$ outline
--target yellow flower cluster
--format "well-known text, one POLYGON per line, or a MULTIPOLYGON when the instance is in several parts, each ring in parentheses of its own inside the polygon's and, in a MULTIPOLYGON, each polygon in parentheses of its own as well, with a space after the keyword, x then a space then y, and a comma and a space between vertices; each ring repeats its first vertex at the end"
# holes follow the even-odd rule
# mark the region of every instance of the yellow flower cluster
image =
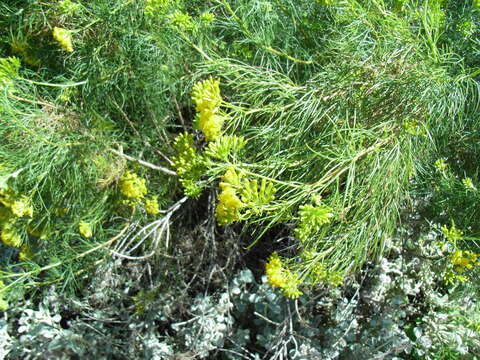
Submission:
POLYGON ((211 78, 198 82, 194 85, 192 94, 192 98, 196 105, 196 111, 201 112, 205 110, 211 110, 215 109, 219 107, 222 101, 219 88, 220 80, 211 78))
POLYGON ((265 205, 274 200, 276 190, 272 183, 262 179, 260 183, 256 180, 251 180, 244 178, 241 173, 237 173, 234 168, 229 168, 222 177, 220 184, 221 192, 218 198, 218 202, 216 210, 216 214, 217 220, 220 225, 225 225, 240 220, 240 218, 246 219, 259 214, 265 210, 265 205), (246 209, 241 216, 240 209, 246 209))
POLYGON ((315 206, 307 204, 299 207, 299 215, 300 217, 298 226, 295 230, 295 233, 299 240, 303 242, 308 240, 310 236, 320 231, 322 226, 330 223, 334 215, 333 213, 333 209, 325 205, 319 204, 315 206))
POLYGON ((71 32, 68 30, 61 28, 55 27, 53 31, 53 37, 64 51, 69 52, 73 52, 73 47, 72 43, 71 32))
POLYGON ((25 217, 33 218, 33 209, 27 197, 23 196, 18 197, 15 192, 12 191, 7 188, 0 190, 0 214, 0 240, 6 245, 19 248, 22 246, 22 238, 16 229, 15 224, 17 219, 25 217))
POLYGON ((57 5, 59 10, 62 14, 63 15, 67 16, 71 16, 78 12, 82 9, 82 6, 79 4, 70 0, 61 0, 57 5))
POLYGON ((32 218, 33 216, 33 209, 27 197, 23 196, 18 200, 14 200, 10 207, 11 210, 14 215, 18 218, 26 216, 32 218))
POLYGON ((83 221, 82 220, 79 224, 79 231, 82 236, 86 238, 88 238, 92 237, 93 233, 91 224, 83 221))
POLYGON ((136 174, 130 171, 126 171, 124 175, 120 179, 120 190, 123 195, 132 200, 137 202, 143 199, 147 193, 146 180, 140 177, 136 174))
POLYGON ((461 283, 468 281, 470 278, 466 273, 467 270, 471 270, 476 266, 480 266, 480 262, 478 259, 480 258, 480 254, 478 254, 468 250, 462 250, 458 249, 453 252, 453 254, 449 257, 449 261, 453 267, 448 268, 445 274, 445 279, 447 283, 453 284, 458 281, 463 282, 461 283))
POLYGON ((221 135, 222 131, 223 124, 225 119, 223 116, 218 114, 211 110, 205 110, 198 114, 196 119, 198 128, 203 132, 207 141, 212 141, 216 139, 221 135))
POLYGON ((469 177, 465 177, 467 178, 462 179, 462 184, 464 185, 465 189, 470 190, 476 190, 476 188, 474 184, 473 183, 472 179, 469 177))
POLYGON ((441 172, 445 171, 446 170, 448 165, 447 164, 444 159, 439 159, 435 161, 434 165, 437 170, 441 172))
POLYGON ((272 287, 276 287, 280 289, 284 295, 290 298, 298 298, 302 293, 298 288, 302 281, 298 277, 298 275, 286 267, 282 260, 275 251, 269 258, 266 265, 266 269, 267 281, 272 287))
POLYGON ((220 81, 210 78, 206 80, 198 82, 193 86, 192 98, 196 105, 197 116, 196 117, 196 125, 204 134, 207 141, 213 141, 221 135, 223 125, 225 118, 223 115, 219 113, 222 100, 219 85, 220 81))
POLYGON ((123 195, 129 199, 124 201, 124 203, 132 207, 138 204, 143 204, 145 211, 150 215, 157 215, 160 211, 160 209, 157 196, 154 196, 149 199, 147 199, 143 202, 144 198, 148 191, 146 184, 146 180, 140 177, 136 174, 130 171, 126 171, 124 175, 120 179, 120 191, 123 195))
POLYGON ((215 15, 212 13, 209 12, 205 12, 201 14, 200 18, 201 22, 205 25, 210 25, 215 19, 215 15))
POLYGON ((161 15, 166 13, 172 5, 174 3, 170 0, 146 0, 145 9, 145 14, 152 17, 156 15, 161 15))
POLYGON ((181 11, 177 11, 172 14, 169 17, 172 24, 181 30, 186 31, 194 30, 195 26, 190 15, 181 11))
POLYGON ((450 228, 449 228, 445 225, 441 226, 441 230, 443 234, 447 240, 454 244, 456 244, 456 242, 461 240, 463 236, 463 232, 460 230, 456 229, 455 225, 453 222, 450 228))
POLYGON ((467 269, 472 269, 476 265, 480 265, 480 261, 476 260, 480 257, 480 255, 468 250, 462 250, 458 249, 450 256, 450 262, 456 266, 455 270, 460 273, 462 273, 467 269))
POLYGON ((156 215, 160 212, 160 208, 158 202, 158 197, 156 196, 152 197, 152 198, 145 201, 145 207, 144 205, 146 212, 150 215, 156 215))
POLYGON ((216 209, 216 216, 217 220, 220 225, 226 225, 232 222, 236 221, 240 219, 240 210, 243 206, 243 203, 237 195, 235 189, 226 184, 222 189, 222 190, 218 197, 218 203, 216 209))
POLYGON ((218 201, 216 209, 216 216, 217 220, 220 225, 226 225, 231 223, 240 219, 240 211, 244 204, 239 197, 236 190, 240 183, 240 177, 233 168, 229 168, 222 177, 222 181, 220 184, 221 192, 218 197, 218 201))
POLYGON ((193 135, 186 133, 177 135, 174 142, 174 147, 177 153, 177 156, 173 158, 173 164, 180 179, 180 181, 183 186, 186 195, 194 198, 199 195, 202 189, 197 183, 206 170, 205 165, 205 159, 203 155, 199 154, 194 144, 193 135))
POLYGON ((12 223, 7 223, 2 226, 0 237, 2 241, 5 245, 19 248, 21 247, 23 242, 21 236, 20 236, 15 228, 12 223))

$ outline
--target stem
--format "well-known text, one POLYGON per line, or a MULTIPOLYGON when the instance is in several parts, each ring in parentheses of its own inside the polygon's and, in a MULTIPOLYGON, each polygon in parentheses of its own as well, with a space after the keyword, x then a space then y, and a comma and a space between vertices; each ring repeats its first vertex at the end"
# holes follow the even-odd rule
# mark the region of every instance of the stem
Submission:
POLYGON ((39 101, 26 99, 21 97, 16 96, 11 94, 10 94, 8 96, 16 100, 32 104, 41 105, 55 109, 57 108, 57 107, 51 104, 39 101))
POLYGON ((62 88, 67 87, 72 87, 82 85, 87 83, 89 81, 87 80, 86 80, 74 83, 56 84, 51 83, 39 82, 33 80, 27 79, 23 79, 23 80, 35 85, 45 86, 54 87, 58 87, 62 88))
POLYGON ((164 167, 152 164, 152 163, 139 159, 137 159, 125 154, 121 151, 116 150, 111 148, 107 149, 117 155, 122 157, 128 160, 137 162, 142 165, 150 168, 156 170, 163 172, 169 175, 176 176, 177 174, 176 172, 164 167))

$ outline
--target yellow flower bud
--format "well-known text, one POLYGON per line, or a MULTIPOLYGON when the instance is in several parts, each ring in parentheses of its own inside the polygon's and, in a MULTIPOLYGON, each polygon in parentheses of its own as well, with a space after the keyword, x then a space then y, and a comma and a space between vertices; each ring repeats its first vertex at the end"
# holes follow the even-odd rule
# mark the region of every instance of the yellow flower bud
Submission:
POLYGON ((64 51, 69 52, 73 52, 73 48, 71 36, 71 32, 68 30, 61 28, 55 27, 53 31, 53 37, 64 51))

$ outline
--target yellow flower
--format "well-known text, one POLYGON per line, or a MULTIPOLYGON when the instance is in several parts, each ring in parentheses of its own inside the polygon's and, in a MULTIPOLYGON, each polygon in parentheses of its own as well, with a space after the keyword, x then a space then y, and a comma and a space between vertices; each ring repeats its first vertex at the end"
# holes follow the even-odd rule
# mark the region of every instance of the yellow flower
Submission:
POLYGON ((197 127, 203 132, 207 141, 212 141, 216 139, 221 135, 223 126, 225 119, 224 117, 215 113, 214 110, 209 109, 205 109, 197 115, 196 122, 197 127))
POLYGON ((15 247, 19 247, 21 246, 23 241, 22 240, 21 236, 20 236, 12 225, 13 224, 5 224, 1 230, 0 238, 5 245, 15 247))
POLYGON ((205 12, 201 14, 200 18, 202 23, 206 25, 210 25, 215 19, 215 15, 209 12, 205 12))
POLYGON ((127 197, 138 201, 142 199, 147 193, 146 180, 139 177, 134 173, 128 171, 120 178, 120 190, 123 195, 127 197))
POLYGON ((26 245, 23 245, 19 253, 19 258, 21 261, 25 261, 29 260, 34 256, 30 247, 26 245))
POLYGON ((275 251, 269 258, 266 267, 267 282, 273 287, 281 288, 285 282, 285 275, 283 269, 282 261, 281 260, 275 251))
POLYGON ((145 206, 144 206, 147 213, 151 215, 157 215, 160 211, 158 200, 157 196, 155 196, 150 199, 145 201, 145 206))
POLYGON ((445 277, 447 283, 455 283, 456 281, 465 282, 471 278, 467 274, 463 275, 467 270, 473 269, 474 266, 479 266, 480 262, 477 260, 480 255, 468 250, 463 250, 457 249, 450 257, 450 263, 455 266, 446 270, 445 277))
POLYGON ((60 11, 63 15, 70 16, 74 15, 74 14, 80 10, 81 10, 82 6, 81 5, 70 0, 63 0, 58 3, 58 7, 60 11))
POLYGON ((73 52, 73 48, 71 36, 71 32, 68 30, 61 28, 55 27, 53 31, 53 37, 58 43, 63 50, 67 52, 73 52))
POLYGON ((464 233, 460 230, 456 229, 455 225, 452 221, 452 227, 451 225, 450 229, 445 225, 441 226, 441 230, 446 239, 451 242, 454 243, 461 240, 464 233))
POLYGON ((439 159, 434 163, 435 167, 437 170, 442 172, 446 170, 447 166, 448 166, 444 159, 439 159))
POLYGON ((244 205, 243 203, 237 195, 235 189, 229 186, 224 186, 221 192, 218 197, 218 203, 216 209, 216 216, 218 223, 222 225, 226 225, 232 222, 240 219, 240 210, 244 205))
POLYGON ((168 11, 169 8, 173 5, 171 0, 146 0, 145 13, 148 17, 149 16, 161 15, 168 11))
POLYGON ((302 293, 298 288, 298 287, 301 283, 301 282, 295 274, 289 271, 287 274, 287 278, 283 287, 281 290, 284 295, 290 298, 298 298, 302 293))
POLYGON ((186 31, 193 30, 194 28, 194 24, 190 15, 181 11, 177 11, 172 14, 169 17, 172 24, 182 30, 186 31))
POLYGON ((92 232, 92 227, 90 223, 88 223, 81 221, 79 224, 79 230, 80 234, 86 238, 88 238, 92 237, 93 233, 92 232))
POLYGON ((192 98, 196 105, 197 112, 202 112, 205 110, 213 110, 219 107, 222 101, 219 88, 220 80, 211 78, 198 82, 194 85, 192 94, 192 98))
POLYGON ((476 190, 476 188, 473 183, 472 179, 468 177, 467 177, 462 180, 462 183, 467 190, 476 190))
POLYGON ((267 281, 272 287, 276 287, 281 289, 282 293, 286 296, 290 298, 296 298, 303 294, 298 288, 301 283, 301 281, 296 273, 285 267, 281 259, 275 251, 269 258, 266 265, 266 269, 267 281))
POLYGON ((11 210, 13 214, 17 217, 22 217, 24 216, 33 217, 33 210, 32 206, 28 204, 28 198, 24 196, 22 196, 20 200, 15 200, 11 206, 11 210))
POLYGON ((194 85, 192 93, 192 98, 196 105, 197 116, 196 119, 196 125, 204 134, 207 141, 211 141, 214 140, 220 136, 225 117, 219 114, 219 111, 222 100, 219 85, 220 81, 217 79, 210 78, 203 81, 198 82, 194 85))
POLYGON ((234 168, 229 168, 221 178, 223 182, 220 182, 220 186, 223 190, 223 187, 227 187, 231 185, 236 187, 240 186, 242 176, 241 173, 239 175, 234 168))

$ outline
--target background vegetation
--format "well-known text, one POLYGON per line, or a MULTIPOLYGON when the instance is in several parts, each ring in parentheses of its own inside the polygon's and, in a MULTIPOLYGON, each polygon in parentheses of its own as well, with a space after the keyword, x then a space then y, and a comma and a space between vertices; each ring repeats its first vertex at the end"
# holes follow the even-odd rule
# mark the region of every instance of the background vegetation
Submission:
POLYGON ((0 303, 4 316, 0 324, 0 354, 9 359, 116 358, 176 359, 476 359, 480 357, 480 309, 478 304, 479 208, 480 5, 477 1, 431 0, 243 0, 49 1, 14 0, 0 4, 0 280, 0 303))

